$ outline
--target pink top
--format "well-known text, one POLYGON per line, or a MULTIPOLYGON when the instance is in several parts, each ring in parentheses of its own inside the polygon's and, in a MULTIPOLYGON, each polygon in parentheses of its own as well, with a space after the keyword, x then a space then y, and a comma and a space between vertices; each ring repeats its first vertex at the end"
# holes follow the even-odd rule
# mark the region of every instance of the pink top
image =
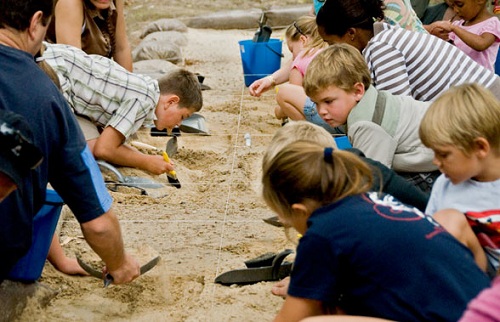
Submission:
POLYGON ((313 51, 306 56, 302 56, 305 52, 305 50, 302 50, 297 56, 294 60, 292 64, 291 69, 296 68, 301 74, 303 78, 307 67, 314 57, 324 49, 322 48, 323 49, 318 49, 313 51))
POLYGON ((495 70, 495 63, 500 44, 500 20, 496 17, 492 17, 484 21, 470 26, 464 26, 464 20, 460 20, 453 22, 454 25, 458 25, 465 30, 474 34, 480 35, 486 32, 493 34, 496 38, 495 42, 488 48, 482 51, 476 51, 467 45, 453 32, 449 34, 449 38, 453 41, 456 46, 481 65, 493 71, 495 70))
POLYGON ((470 302, 464 314, 458 322, 487 322, 500 321, 500 277, 497 277, 493 280, 492 287, 484 290, 474 299, 470 302))

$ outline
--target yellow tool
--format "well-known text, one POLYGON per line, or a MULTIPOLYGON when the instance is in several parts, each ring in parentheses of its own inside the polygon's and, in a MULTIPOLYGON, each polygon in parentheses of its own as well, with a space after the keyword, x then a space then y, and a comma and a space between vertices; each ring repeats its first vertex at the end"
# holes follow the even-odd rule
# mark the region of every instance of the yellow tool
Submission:
MULTIPOLYGON (((172 170, 168 172, 167 177, 170 184, 179 189, 181 186, 180 182, 177 177, 176 171, 174 170, 172 170)), ((170 163, 170 159, 168 155, 165 151, 162 151, 162 153, 163 157, 166 162, 170 163)))
MULTIPOLYGON (((154 151, 158 153, 158 154, 161 153, 163 157, 166 162, 170 163, 170 159, 167 152, 157 148, 156 147, 142 142, 136 141, 132 141, 129 143, 137 148, 139 148, 146 149, 154 151)), ((172 185, 177 188, 181 188, 181 185, 179 179, 178 181, 177 175, 175 170, 171 170, 171 171, 167 173, 168 182, 172 185)))

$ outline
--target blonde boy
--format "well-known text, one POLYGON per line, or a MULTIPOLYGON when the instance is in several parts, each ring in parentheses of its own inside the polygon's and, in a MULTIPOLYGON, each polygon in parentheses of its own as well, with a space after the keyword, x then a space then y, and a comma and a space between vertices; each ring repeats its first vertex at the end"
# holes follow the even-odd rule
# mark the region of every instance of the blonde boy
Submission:
POLYGON ((309 66, 305 75, 304 86, 306 93, 317 105, 320 116, 332 127, 347 125, 347 134, 354 148, 358 148, 368 157, 378 161, 398 172, 426 172, 435 171, 436 167, 432 164, 433 152, 423 145, 418 136, 418 126, 429 104, 425 102, 420 102, 408 96, 396 96, 384 91, 377 91, 371 84, 370 72, 362 55, 356 48, 346 44, 335 44, 326 49, 315 57, 309 66))
POLYGON ((498 268, 500 237, 500 146, 500 103, 490 91, 477 84, 464 84, 448 90, 444 93, 430 106, 423 119, 419 130, 421 139, 424 144, 434 150, 435 154, 434 162, 443 174, 437 179, 432 191, 426 213, 431 215, 472 250, 478 263, 484 269, 486 265, 483 249, 478 246, 478 237, 488 257, 488 272, 493 275, 498 268))
POLYGON ((173 170, 172 165, 164 161, 163 157, 158 155, 146 155, 123 143, 142 126, 154 124, 160 130, 173 128, 202 107, 202 95, 198 80, 193 73, 182 69, 176 70, 158 80, 138 74, 131 73, 110 59, 96 55, 89 55, 77 48, 65 45, 44 43, 45 47, 41 59, 54 69, 59 79, 62 92, 78 119, 88 144, 95 157, 118 165, 134 167, 156 174, 160 174, 173 170))

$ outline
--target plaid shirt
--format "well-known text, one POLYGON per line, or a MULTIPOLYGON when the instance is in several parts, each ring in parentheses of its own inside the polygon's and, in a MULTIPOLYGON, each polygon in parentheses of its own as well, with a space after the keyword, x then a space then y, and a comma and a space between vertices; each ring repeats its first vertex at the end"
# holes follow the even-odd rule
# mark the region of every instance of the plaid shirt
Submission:
POLYGON ((59 78, 62 92, 75 114, 85 116, 97 125, 102 127, 111 126, 121 133, 127 138, 134 133, 144 124, 150 124, 156 119, 155 114, 156 106, 159 100, 160 93, 157 81, 147 76, 131 73, 110 59, 96 55, 89 55, 78 48, 66 45, 44 43, 46 47, 43 58, 56 72, 59 78))

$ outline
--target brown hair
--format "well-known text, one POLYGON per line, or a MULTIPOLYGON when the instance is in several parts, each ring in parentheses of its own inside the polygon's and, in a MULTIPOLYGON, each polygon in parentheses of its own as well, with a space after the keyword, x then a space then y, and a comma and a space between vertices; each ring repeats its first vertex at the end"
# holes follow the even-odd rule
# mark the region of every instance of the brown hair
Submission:
POLYGON ((271 209, 277 213, 286 217, 292 216, 292 204, 303 203, 307 201, 314 201, 322 205, 326 205, 351 195, 359 194, 370 190, 373 180, 371 171, 367 164, 354 154, 346 151, 333 150, 330 157, 324 153, 330 153, 322 145, 309 141, 298 141, 288 145, 278 152, 274 158, 263 163, 263 174, 262 179, 264 200, 271 209))
POLYGON ((366 90, 371 84, 371 79, 370 72, 364 58, 356 48, 350 45, 344 44, 335 44, 330 46, 318 54, 310 63, 305 74, 303 85, 307 96, 311 97, 315 96, 321 91, 331 86, 335 86, 348 92, 352 92, 356 83, 362 83, 366 90))
POLYGON ((46 45, 42 43, 42 45, 39 51, 35 56, 35 57, 37 64, 42 71, 50 78, 59 90, 61 90, 61 86, 58 75, 57 74, 55 70, 47 63, 43 60, 43 54, 46 49, 46 45))
POLYGON ((478 84, 463 84, 449 89, 442 94, 432 103, 422 119, 419 130, 420 139, 424 145, 430 148, 436 147, 442 145, 452 145, 460 149, 467 155, 474 149, 475 139, 481 137, 486 139, 490 145, 493 152, 497 155, 500 153, 500 102, 490 91, 478 84))
POLYGON ((200 84, 195 74, 184 69, 176 69, 159 79, 158 82, 160 94, 176 94, 179 98, 179 107, 192 109, 195 112, 199 111, 202 107, 203 103, 202 93, 200 84))

